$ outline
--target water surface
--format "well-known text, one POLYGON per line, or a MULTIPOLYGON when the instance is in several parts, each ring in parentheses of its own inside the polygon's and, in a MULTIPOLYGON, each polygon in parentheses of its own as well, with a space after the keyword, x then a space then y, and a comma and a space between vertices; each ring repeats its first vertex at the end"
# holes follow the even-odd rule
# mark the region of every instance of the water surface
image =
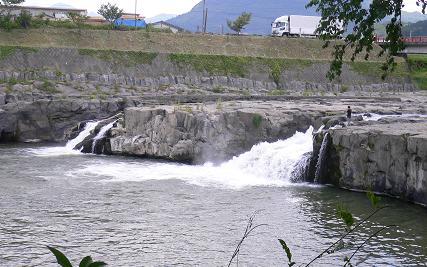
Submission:
MULTIPOLYGON (((54 245, 75 261, 89 254, 114 266, 226 266, 243 232, 248 218, 254 211, 260 210, 254 222, 268 225, 257 229, 246 241, 242 247, 239 261, 242 266, 286 266, 286 257, 276 239, 281 238, 287 241, 298 263, 307 262, 335 240, 343 231, 343 224, 336 218, 335 209, 338 203, 346 203, 358 218, 366 216, 371 210, 365 195, 327 187, 304 185, 293 185, 285 178, 289 171, 284 174, 275 170, 267 171, 258 166, 248 172, 238 170, 252 159, 249 154, 243 163, 241 157, 222 166, 188 166, 159 161, 111 156, 84 155, 77 153, 64 153, 61 149, 29 145, 2 146, 0 152, 0 266, 58 266, 45 245, 54 245)), ((357 245, 372 232, 382 226, 397 223, 398 229, 385 232, 368 244, 356 257, 354 262, 362 266, 422 266, 427 264, 427 209, 393 199, 385 198, 382 202, 391 206, 363 228, 363 232, 350 241, 357 245)), ((345 255, 350 255, 353 250, 348 246, 339 253, 324 257, 313 266, 340 266, 345 255)), ((257 154, 267 162, 269 158, 261 153, 262 149, 257 154)), ((270 169, 285 163, 277 162, 265 169, 270 169)))

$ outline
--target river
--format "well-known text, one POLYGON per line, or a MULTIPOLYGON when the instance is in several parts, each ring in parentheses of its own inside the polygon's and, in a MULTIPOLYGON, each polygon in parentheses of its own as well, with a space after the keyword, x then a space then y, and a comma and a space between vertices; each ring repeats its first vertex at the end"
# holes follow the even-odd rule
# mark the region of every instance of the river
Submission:
MULTIPOLYGON (((243 266, 286 266, 286 257, 277 239, 281 238, 287 241, 298 264, 306 263, 339 237, 344 231, 343 225, 336 215, 336 208, 339 203, 346 204, 358 220, 369 214, 372 210, 365 194, 308 184, 294 184, 289 181, 290 167, 309 147, 311 133, 301 134, 290 141, 281 141, 273 146, 266 144, 258 146, 252 151, 221 165, 190 166, 156 160, 114 156, 95 156, 44 145, 0 145, 0 266, 58 266, 46 246, 51 245, 61 250, 75 262, 87 255, 106 262, 111 266, 223 266, 227 264, 245 229, 248 217, 257 210, 255 224, 268 224, 255 230, 242 246, 238 262, 243 266)), ((361 232, 348 240, 343 250, 320 259, 313 266, 342 265, 344 256, 351 255, 355 245, 359 244, 380 226, 397 223, 397 228, 384 232, 367 244, 356 256, 353 262, 362 266, 418 266, 427 264, 427 210, 420 206, 385 197, 381 202, 390 206, 362 228, 361 232)))

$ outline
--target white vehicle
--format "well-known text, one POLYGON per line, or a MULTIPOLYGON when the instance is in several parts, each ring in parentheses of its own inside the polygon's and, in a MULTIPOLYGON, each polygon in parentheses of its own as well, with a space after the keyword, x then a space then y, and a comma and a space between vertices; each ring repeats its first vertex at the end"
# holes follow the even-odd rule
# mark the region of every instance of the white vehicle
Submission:
POLYGON ((316 37, 319 35, 315 32, 319 24, 321 17, 315 16, 307 16, 292 15, 288 16, 282 16, 276 19, 272 24, 272 36, 299 36, 312 37, 316 37))

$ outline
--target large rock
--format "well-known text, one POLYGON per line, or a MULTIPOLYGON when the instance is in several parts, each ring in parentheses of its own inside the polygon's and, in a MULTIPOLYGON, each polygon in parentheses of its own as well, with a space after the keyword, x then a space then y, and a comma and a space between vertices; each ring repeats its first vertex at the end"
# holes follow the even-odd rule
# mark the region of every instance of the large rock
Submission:
POLYGON ((3 106, 0 111, 0 142, 9 141, 25 141, 29 140, 52 141, 60 142, 65 141, 68 131, 80 122, 90 120, 97 120, 111 116, 116 114, 123 110, 123 104, 121 100, 102 101, 94 100, 66 99, 68 100, 39 100, 32 102, 22 102, 10 103, 3 106))
POLYGON ((311 125, 315 125, 320 123, 321 112, 304 112, 284 107, 282 103, 276 102, 265 103, 261 102, 241 102, 235 103, 225 102, 208 105, 197 104, 185 106, 164 106, 131 108, 125 109, 125 130, 121 131, 111 139, 112 152, 115 153, 168 159, 176 161, 193 163, 216 162, 224 161, 249 150, 254 145, 262 141, 272 142, 290 137, 297 131, 304 131, 311 125))
POLYGON ((323 176, 322 182, 329 183, 346 188, 362 190, 371 190, 387 194, 418 203, 427 204, 427 121, 422 121, 410 122, 397 122, 366 125, 330 130, 331 145, 328 150, 327 157, 329 164, 326 172, 323 176))

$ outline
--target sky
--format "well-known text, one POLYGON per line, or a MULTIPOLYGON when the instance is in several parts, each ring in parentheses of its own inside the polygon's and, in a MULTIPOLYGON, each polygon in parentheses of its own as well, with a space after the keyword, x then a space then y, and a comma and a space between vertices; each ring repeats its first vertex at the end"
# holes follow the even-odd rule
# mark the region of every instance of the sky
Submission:
MULTIPOLYGON (((146 17, 152 17, 159 14, 181 14, 190 11, 192 7, 202 0, 137 0, 138 3, 137 8, 137 12, 146 17)), ((87 9, 89 12, 96 13, 100 5, 107 2, 114 3, 116 4, 126 12, 133 13, 135 8, 135 0, 75 0, 71 1, 63 0, 26 0, 24 5, 39 6, 50 6, 59 3, 67 4, 77 8, 87 9)), ((408 11, 418 11, 421 9, 415 5, 416 0, 403 0, 406 5, 405 10, 408 11)))
MULTIPOLYGON (((201 0, 137 0, 137 12, 146 17, 152 17, 159 14, 181 14, 190 11, 192 7, 196 5, 201 0)), ((48 7, 58 3, 66 4, 78 8, 86 9, 90 12, 96 13, 101 4, 104 4, 108 2, 116 4, 126 12, 133 13, 135 9, 135 0, 75 0, 71 1, 63 0, 26 0, 24 5, 31 6, 46 6, 48 7)))

